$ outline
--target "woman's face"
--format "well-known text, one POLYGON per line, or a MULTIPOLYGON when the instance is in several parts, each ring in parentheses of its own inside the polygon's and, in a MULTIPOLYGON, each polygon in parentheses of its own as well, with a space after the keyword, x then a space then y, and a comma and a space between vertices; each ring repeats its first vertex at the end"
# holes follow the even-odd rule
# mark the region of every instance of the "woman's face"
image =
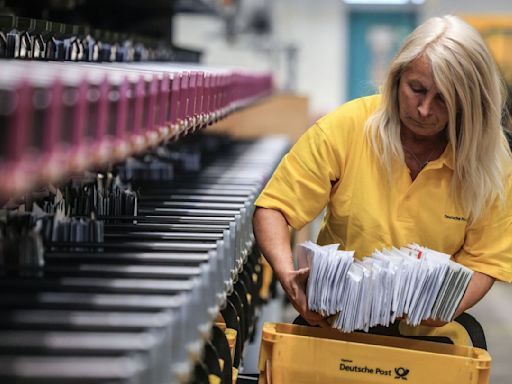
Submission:
POLYGON ((430 61, 425 56, 421 56, 409 64, 403 72, 400 79, 398 90, 399 112, 401 122, 403 127, 407 128, 415 134, 421 136, 433 136, 443 131, 448 121, 448 111, 442 96, 434 83, 430 61))

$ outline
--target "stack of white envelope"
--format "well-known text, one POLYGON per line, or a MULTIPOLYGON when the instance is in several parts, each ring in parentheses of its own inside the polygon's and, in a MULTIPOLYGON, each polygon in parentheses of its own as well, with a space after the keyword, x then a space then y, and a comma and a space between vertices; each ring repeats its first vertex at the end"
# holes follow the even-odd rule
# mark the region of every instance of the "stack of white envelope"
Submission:
POLYGON ((417 326, 423 320, 428 318, 444 321, 451 321, 472 275, 472 270, 450 260, 450 255, 442 253, 414 244, 398 249, 375 251, 372 255, 361 260, 354 260, 354 251, 338 251, 338 244, 320 246, 311 242, 305 242, 298 247, 297 259, 299 268, 311 268, 306 290, 309 309, 320 313, 324 316, 335 315, 330 320, 332 326, 344 332, 351 332, 355 330, 366 330, 377 325, 387 326, 397 318, 405 317, 408 324, 417 326))

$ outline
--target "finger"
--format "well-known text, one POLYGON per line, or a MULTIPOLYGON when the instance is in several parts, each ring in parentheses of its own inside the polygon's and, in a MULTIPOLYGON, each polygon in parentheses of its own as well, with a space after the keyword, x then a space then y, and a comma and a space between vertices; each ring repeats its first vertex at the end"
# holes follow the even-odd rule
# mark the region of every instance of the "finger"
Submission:
POLYGON ((315 323, 320 321, 324 318, 321 315, 315 312, 308 311, 306 315, 305 315, 307 318, 308 319, 315 322, 315 323))
POLYGON ((421 325, 433 327, 441 327, 447 324, 447 322, 439 321, 441 320, 426 319, 421 322, 421 325))
POLYGON ((316 312, 311 311, 307 309, 303 312, 302 316, 309 324, 314 325, 316 325, 324 319, 322 315, 316 312))
POLYGON ((323 328, 331 328, 331 326, 327 321, 327 320, 323 318, 316 324, 323 328))
POLYGON ((302 282, 306 282, 309 276, 310 269, 308 268, 302 268, 297 271, 298 279, 298 281, 302 282))
POLYGON ((320 316, 320 317, 315 316, 313 317, 304 317, 304 318, 310 325, 319 326, 323 328, 331 328, 330 324, 327 321, 327 320, 320 316))

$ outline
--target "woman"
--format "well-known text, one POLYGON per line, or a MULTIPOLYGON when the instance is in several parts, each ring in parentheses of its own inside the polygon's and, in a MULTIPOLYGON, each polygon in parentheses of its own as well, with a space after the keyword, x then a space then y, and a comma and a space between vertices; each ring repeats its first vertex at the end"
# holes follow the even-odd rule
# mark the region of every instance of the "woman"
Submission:
MULTIPOLYGON (((294 271, 288 226, 298 229, 313 219, 327 206, 327 211, 317 240, 319 244, 339 243, 342 248, 356 251, 357 258, 367 256, 375 249, 403 245, 414 242, 453 256, 454 260, 473 269, 473 277, 456 312, 456 316, 474 305, 488 292, 495 280, 512 281, 512 157, 501 126, 505 105, 505 90, 493 60, 478 33, 456 16, 431 18, 413 31, 392 62, 381 94, 351 101, 321 119, 303 135, 283 160, 257 201, 253 223, 257 242, 295 308, 309 324, 329 325, 318 313, 309 311, 304 291, 309 270, 294 271)), ((443 325, 429 319, 427 325, 443 325)))

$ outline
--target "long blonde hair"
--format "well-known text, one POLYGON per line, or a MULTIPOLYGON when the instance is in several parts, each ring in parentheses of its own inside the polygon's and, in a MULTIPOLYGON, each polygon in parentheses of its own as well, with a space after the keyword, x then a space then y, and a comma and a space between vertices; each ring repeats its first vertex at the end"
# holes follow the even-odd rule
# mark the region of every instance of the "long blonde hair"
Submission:
POLYGON ((444 98, 449 116, 447 127, 447 134, 454 156, 454 176, 452 182, 452 193, 454 197, 461 196, 461 202, 469 221, 473 222, 481 216, 489 205, 498 198, 504 200, 506 179, 512 163, 512 157, 501 124, 505 112, 506 89, 495 64, 479 33, 456 16, 444 16, 429 19, 410 34, 393 60, 382 88, 382 104, 379 110, 370 117, 365 128, 372 146, 379 156, 384 167, 391 177, 393 159, 397 157, 403 160, 404 156, 400 138, 400 126, 398 96, 398 87, 401 74, 408 65, 419 56, 424 55, 430 60, 435 84, 444 98))

